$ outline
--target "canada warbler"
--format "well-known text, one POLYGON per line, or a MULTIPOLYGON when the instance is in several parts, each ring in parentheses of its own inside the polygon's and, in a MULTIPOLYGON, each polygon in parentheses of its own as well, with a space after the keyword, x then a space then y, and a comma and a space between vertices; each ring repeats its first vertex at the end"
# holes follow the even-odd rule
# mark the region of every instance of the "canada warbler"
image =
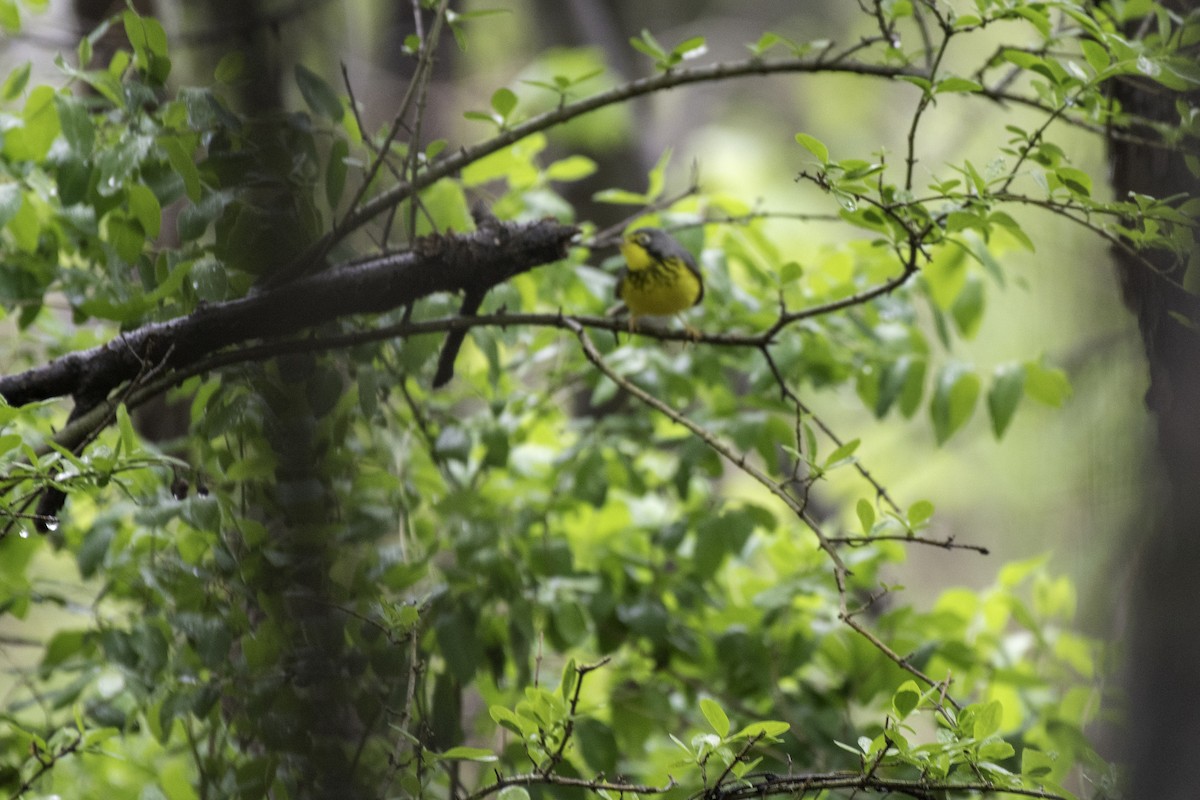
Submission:
POLYGON ((629 308, 631 329, 635 326, 636 318, 641 315, 662 316, 674 315, 700 303, 704 295, 704 286, 701 274, 690 252, 667 233, 659 229, 641 228, 628 233, 619 246, 628 266, 622 272, 616 287, 616 295, 629 308))

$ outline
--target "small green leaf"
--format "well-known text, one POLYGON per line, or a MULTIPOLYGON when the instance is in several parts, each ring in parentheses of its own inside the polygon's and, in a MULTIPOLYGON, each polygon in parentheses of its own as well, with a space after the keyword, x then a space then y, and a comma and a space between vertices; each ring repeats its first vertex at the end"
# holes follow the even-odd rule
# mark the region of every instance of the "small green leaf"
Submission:
POLYGON ((0 98, 7 102, 15 99, 23 92, 28 82, 31 72, 31 62, 27 61, 9 73, 0 92, 0 98))
POLYGON ((146 186, 140 183, 130 185, 128 189, 128 201, 130 212, 135 220, 140 224, 145 235, 150 238, 157 237, 160 233, 162 217, 162 209, 155 194, 146 186))
POLYGON ((494 92, 490 102, 491 106, 502 119, 507 119, 518 103, 518 99, 514 92, 507 88, 502 87, 494 92))
POLYGON ((680 60, 686 60, 698 57, 707 52, 707 47, 705 38, 701 36, 697 36, 688 39, 676 46, 672 51, 672 55, 676 57, 680 60))
POLYGON ((494 705, 489 708, 489 714, 493 721, 505 728, 520 736, 526 735, 526 729, 525 721, 509 709, 503 706, 494 705))
POLYGON ((892 707, 898 719, 903 720, 918 707, 921 697, 921 692, 915 681, 909 680, 903 683, 894 693, 892 697, 892 707))
POLYGON ((983 283, 974 273, 968 272, 963 286, 951 307, 950 311, 956 325, 964 339, 972 339, 978 331, 982 322, 985 303, 983 283))
POLYGON ((95 136, 95 129, 87 110, 82 101, 69 95, 56 95, 54 98, 63 136, 76 154, 84 159, 92 154, 95 136))
POLYGON ((950 77, 934 83, 933 89, 933 93, 969 93, 978 92, 982 90, 982 85, 975 81, 959 77, 950 77))
POLYGON ((972 736, 977 740, 981 741, 998 732, 1000 727, 1003 714, 1003 706, 997 699, 986 703, 973 706, 974 712, 972 736))
POLYGON ((605 189, 597 192, 593 195, 593 199, 597 202, 615 204, 641 206, 647 203, 648 199, 645 195, 622 189, 605 189))
POLYGON ((1081 170, 1069 167, 1058 167, 1054 173, 1065 187, 1073 193, 1090 197, 1091 193, 1092 183, 1090 176, 1081 170))
POLYGON ((941 247, 934 251, 933 257, 921 272, 923 283, 928 289, 929 294, 935 305, 943 311, 951 309, 967 281, 968 268, 967 253, 962 247, 941 247))
POLYGON ((933 516, 935 509, 934 504, 927 500, 918 500, 911 505, 908 509, 906 515, 909 525, 915 528, 921 526, 933 516))
POLYGON ((15 212, 7 222, 7 227, 19 249, 27 253, 36 252, 41 232, 41 224, 38 213, 30 199, 31 196, 23 196, 22 201, 15 212))
POLYGON ((897 75, 897 79, 917 86, 927 93, 931 90, 932 84, 928 79, 913 75, 897 75))
POLYGON ((573 181, 580 180, 594 174, 597 169, 596 162, 585 156, 575 155, 551 163, 546 169, 546 177, 551 180, 564 181, 573 181))
POLYGON ((560 683, 560 693, 564 700, 570 700, 571 695, 579 681, 579 673, 574 659, 569 659, 563 669, 562 676, 560 683))
POLYGON ((1079 42, 1080 47, 1089 66, 1098 73, 1106 69, 1111 63, 1111 56, 1105 47, 1096 41, 1089 39, 1081 39, 1079 42))
POLYGON ((184 144, 182 139, 178 137, 167 137, 159 139, 159 143, 166 152, 171 166, 183 181, 187 196, 193 203, 197 203, 201 200, 202 188, 199 171, 193 159, 193 154, 184 144))
POLYGON ((1047 777, 1054 769, 1054 760, 1052 756, 1032 748, 1027 747, 1022 751, 1021 764, 1021 775, 1027 778, 1035 779, 1047 777))
POLYGON ((936 439, 939 445, 943 444, 971 418, 980 390, 980 379, 966 366, 957 362, 953 362, 944 366, 936 382, 934 394, 930 408, 936 439))
POLYGON ((857 438, 839 446, 827 456, 822 467, 823 470, 830 470, 849 462, 861 443, 861 439, 857 438))
POLYGON ((123 213, 114 211, 105 218, 104 230, 105 238, 113 247, 119 257, 127 263, 132 264, 136 263, 145 246, 145 234, 141 226, 136 223, 123 213))
POLYGON ((653 201, 661 197, 665 188, 666 172, 670 162, 673 152, 672 148, 668 147, 663 152, 654 167, 650 170, 646 197, 653 201))
POLYGON ((702 698, 700 701, 700 707, 703 714, 715 732, 722 737, 728 736, 731 728, 731 724, 724 710, 713 700, 709 698, 702 698))
POLYGON ((860 498, 856 504, 856 514, 859 520, 861 528, 864 534, 869 536, 872 531, 876 517, 876 513, 873 504, 864 498, 860 498))
POLYGON ((1024 386, 1025 392, 1029 397, 1047 405, 1057 408, 1062 406, 1070 397, 1072 392, 1069 379, 1063 370, 1045 366, 1042 362, 1030 361, 1025 364, 1025 381, 1024 386))
POLYGON ((220 83, 227 85, 237 82, 244 74, 246 62, 245 53, 240 50, 233 50, 221 58, 214 72, 214 78, 220 83))
POLYGON ((812 136, 804 133, 797 133, 795 136, 796 141, 808 150, 823 164, 829 163, 829 154, 827 146, 824 143, 812 136))
POLYGON ((457 746, 449 749, 444 752, 436 754, 432 754, 437 760, 464 760, 484 763, 489 762, 497 761, 498 757, 494 753, 487 749, 465 746, 457 746))
POLYGON ((630 43, 635 49, 652 58, 661 66, 667 63, 669 56, 668 52, 662 47, 647 29, 643 29, 639 37, 630 38, 630 43))
POLYGON ((992 374, 992 384, 988 394, 987 403, 994 434, 998 439, 1003 435, 1010 423, 1025 391, 1026 373, 1023 365, 1014 363, 997 366, 992 374))
POLYGON ((297 85, 306 103, 313 112, 338 123, 342 118, 345 110, 339 97, 332 87, 322 78, 301 64, 296 64, 294 74, 297 85))
POLYGON ((492 114, 487 112, 473 111, 466 111, 463 115, 464 118, 469 120, 485 122, 498 125, 502 124, 502 120, 498 119, 492 114))
POLYGON ((783 41, 783 37, 771 32, 764 32, 755 44, 747 46, 755 56, 760 56, 776 45, 783 41))
POLYGON ((790 730, 790 724, 782 721, 759 721, 745 726, 729 739, 750 739, 760 737, 768 741, 775 740, 780 736, 790 730))

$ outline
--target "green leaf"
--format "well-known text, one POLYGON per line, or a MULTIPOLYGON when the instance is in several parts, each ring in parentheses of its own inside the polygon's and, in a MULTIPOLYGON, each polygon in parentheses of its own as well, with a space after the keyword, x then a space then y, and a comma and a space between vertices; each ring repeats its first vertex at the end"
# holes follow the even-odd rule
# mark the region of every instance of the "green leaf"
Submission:
POLYGON ((0 29, 10 33, 18 33, 21 29, 21 18, 19 10, 15 3, 15 0, 3 0, 0 4, 0 29))
POLYGON ((142 253, 145 245, 145 234, 141 226, 122 213, 118 212, 112 212, 105 219, 104 230, 105 238, 113 247, 120 258, 129 264, 135 264, 142 253))
POLYGON ((155 194, 146 186, 140 183, 129 186, 128 193, 128 203, 131 215, 141 227, 146 237, 153 238, 157 237, 160 233, 162 217, 162 209, 155 194))
POLYGON ((942 445, 969 420, 973 413, 980 390, 980 379, 966 366, 957 362, 953 362, 943 367, 936 382, 930 409, 937 443, 942 445))
POLYGON ((896 75, 896 79, 912 84, 921 88, 924 92, 928 93, 932 87, 932 83, 926 78, 913 75, 902 75, 896 75))
POLYGON ((822 469, 826 471, 830 470, 849 462, 861 443, 861 439, 857 438, 840 445, 826 457, 822 469))
POLYGON ((956 325, 964 339, 971 339, 976 335, 982 322, 985 303, 983 283, 975 274, 968 272, 962 288, 955 299, 950 310, 956 325))
POLYGON ((933 516, 935 509, 934 504, 927 500, 918 500, 909 507, 906 513, 906 517, 909 524, 912 528, 920 527, 933 516))
POLYGON ((491 751, 483 748, 464 746, 457 746, 440 753, 431 754, 436 760, 462 760, 486 763, 499 760, 497 756, 491 751))
POLYGON ((344 114, 345 110, 339 97, 332 87, 322 78, 301 64, 297 64, 294 70, 295 80, 306 103, 313 112, 334 122, 340 122, 344 114))
POLYGON ((724 737, 728 735, 731 729, 731 723, 723 709, 713 700, 709 698, 702 698, 700 701, 700 707, 703 714, 713 729, 719 736, 724 737))
POLYGON ((790 730, 790 724, 782 721, 759 721, 747 725, 729 738, 738 740, 745 739, 761 738, 771 742, 790 730))
POLYGON ((650 171, 646 196, 651 201, 658 200, 663 194, 665 187, 665 177, 673 152, 672 148, 668 147, 663 152, 656 164, 650 171))
POLYGON ((797 133, 795 136, 796 141, 808 150, 823 164, 828 164, 829 160, 829 154, 827 146, 824 143, 812 136, 804 133, 797 133))
POLYGON ((179 175, 183 182, 187 196, 194 203, 198 203, 202 195, 202 186, 199 171, 194 161, 192 151, 184 145, 184 141, 178 137, 164 137, 157 140, 166 152, 171 167, 179 175))
MULTIPOLYGON (((494 705, 489 708, 489 714, 493 721, 505 728, 518 735, 524 737, 527 733, 526 728, 531 727, 527 721, 523 719, 506 707, 494 705)), ((536 729, 536 725, 531 728, 536 729)))
POLYGON ((586 614, 578 602, 572 601, 563 601, 552 606, 551 613, 551 619, 553 630, 559 641, 569 647, 579 645, 587 636, 589 631, 586 614))
POLYGON ((26 253, 34 253, 37 249, 42 229, 38 213, 31 199, 31 195, 23 195, 22 201, 16 211, 8 221, 7 228, 13 237, 18 249, 26 253))
POLYGON ((950 310, 966 283, 968 270, 967 252, 962 248, 955 246, 937 248, 929 263, 922 269, 921 275, 931 298, 937 307, 942 310, 950 310))
POLYGON ((215 68, 214 75, 215 80, 228 86, 235 83, 244 75, 246 63, 245 53, 240 50, 233 50, 222 57, 215 68))
POLYGON ((876 514, 873 504, 864 498, 860 498, 856 504, 856 514, 858 518, 864 535, 870 535, 874 525, 876 514))
POLYGON ((933 86, 933 93, 970 93, 982 91, 982 85, 975 81, 959 77, 950 77, 945 79, 937 81, 933 86))
POLYGON ((1025 392, 1029 397, 1047 405, 1057 408, 1061 406, 1070 398, 1072 391, 1070 382, 1064 370, 1045 366, 1042 362, 1034 361, 1025 362, 1025 392))
POLYGON ((648 200, 646 195, 641 194, 622 189, 605 189, 597 192, 593 195, 593 199, 597 202, 615 204, 641 206, 646 204, 648 200))
POLYGON ((1072 193, 1089 197, 1091 196, 1092 181, 1089 175, 1081 170, 1069 167, 1060 167, 1053 171, 1061 183, 1072 193))
POLYGON ((972 736, 977 740, 981 741, 998 732, 1003 716, 1003 706, 997 699, 987 703, 975 705, 971 707, 974 711, 972 736))
POLYGON ((23 125, 19 127, 11 127, 5 131, 3 141, 3 151, 14 161, 42 162, 61 129, 54 99, 57 93, 49 86, 38 86, 29 92, 21 116, 23 125))
POLYGON ((126 456, 137 453, 139 449, 139 440, 134 428, 128 410, 123 402, 117 407, 116 414, 120 436, 120 444, 126 456))
POLYGON ((761 56, 776 45, 784 41, 784 37, 771 32, 766 32, 761 35, 759 39, 755 44, 747 46, 755 56, 761 56))
POLYGON ((518 102, 517 96, 510 89, 502 87, 494 92, 491 98, 491 106, 501 118, 506 120, 510 114, 515 108, 518 102))
POLYGON ((1015 363, 996 366, 992 376, 992 384, 988 394, 987 402, 994 435, 998 438, 1002 437, 1010 423, 1025 391, 1026 375, 1024 365, 1015 363))
POLYGON ((546 177, 551 180, 564 181, 573 181, 580 180, 594 174, 597 169, 596 162, 585 156, 575 155, 553 162, 546 169, 546 177))
POLYGON ((0 99, 6 102, 16 99, 24 90, 28 82, 31 72, 31 62, 27 61, 10 72, 0 89, 0 99))
POLYGON ((131 9, 125 11, 122 17, 126 35, 134 50, 134 66, 152 83, 159 85, 163 84, 169 75, 171 63, 167 53, 167 38, 163 26, 157 19, 147 16, 143 17, 131 9))
POLYGON ((1031 252, 1035 252, 1034 243, 1017 222, 1009 214, 999 211, 995 211, 988 215, 987 220, 989 224, 998 225, 1002 226, 1006 232, 1012 236, 1027 250, 1031 252))
POLYGON ((797 261, 788 261, 781 266, 779 272, 779 280, 781 284, 787 284, 796 282, 803 276, 804 272, 803 268, 797 261))
POLYGON ((1046 777, 1053 772, 1055 759, 1049 755, 1033 748, 1026 747, 1022 752, 1020 772, 1022 776, 1035 780, 1046 777))
POLYGON ((707 47, 705 38, 701 36, 696 36, 688 39, 682 42, 672 49, 672 55, 680 60, 687 60, 698 57, 707 52, 707 47))
POLYGON ((574 690, 580 680, 580 676, 574 658, 568 660, 564 666, 560 683, 560 694, 564 700, 569 701, 574 690))
POLYGON ((1111 57, 1107 49, 1099 43, 1090 39, 1080 39, 1079 45, 1087 62, 1095 72, 1099 73, 1108 68, 1111 63, 1111 57))
POLYGON ((892 707, 898 720, 903 720, 917 708, 921 699, 921 692, 915 681, 907 680, 892 695, 892 707))
POLYGON ((95 129, 89 114, 83 102, 77 98, 67 95, 55 95, 54 98, 63 136, 74 152, 83 159, 89 157, 92 153, 95 136, 95 129))
POLYGON ((631 45, 637 50, 654 59, 659 66, 663 66, 668 63, 669 55, 667 51, 662 47, 647 29, 643 29, 639 37, 634 37, 629 40, 631 45))

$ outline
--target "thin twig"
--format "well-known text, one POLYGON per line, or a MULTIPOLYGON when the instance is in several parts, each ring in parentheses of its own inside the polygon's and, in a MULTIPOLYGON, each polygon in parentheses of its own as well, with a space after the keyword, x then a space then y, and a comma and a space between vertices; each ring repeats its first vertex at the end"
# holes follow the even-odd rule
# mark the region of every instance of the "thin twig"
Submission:
POLYGON ((611 380, 637 399, 690 431, 708 446, 755 480, 777 497, 812 530, 821 548, 831 559, 839 575, 849 574, 845 564, 816 521, 801 502, 787 492, 785 488, 747 460, 746 455, 737 453, 732 446, 717 437, 710 431, 617 373, 606 363, 581 325, 567 319, 565 326, 577 336, 586 358, 611 380))

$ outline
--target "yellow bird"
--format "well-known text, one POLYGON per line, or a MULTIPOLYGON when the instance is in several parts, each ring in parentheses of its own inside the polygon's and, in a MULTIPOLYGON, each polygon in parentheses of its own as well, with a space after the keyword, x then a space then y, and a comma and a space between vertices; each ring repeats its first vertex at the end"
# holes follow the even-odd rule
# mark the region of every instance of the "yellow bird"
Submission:
POLYGON ((629 233, 619 246, 628 266, 622 271, 616 287, 616 295, 628 307, 630 314, 630 328, 635 327, 637 317, 642 315, 665 316, 677 314, 700 303, 704 295, 703 278, 690 252, 667 233, 658 229, 640 228, 629 233))

